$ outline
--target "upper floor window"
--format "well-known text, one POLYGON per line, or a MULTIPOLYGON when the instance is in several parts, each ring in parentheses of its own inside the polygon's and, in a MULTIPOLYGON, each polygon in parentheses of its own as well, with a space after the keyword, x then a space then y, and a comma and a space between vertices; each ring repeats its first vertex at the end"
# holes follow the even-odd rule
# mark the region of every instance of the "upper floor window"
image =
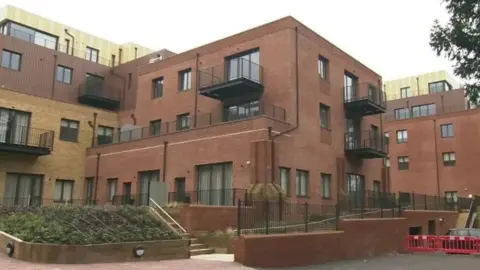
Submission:
POLYGON ((352 74, 348 72, 344 74, 344 101, 347 102, 351 102, 355 100, 356 99, 357 91, 357 86, 358 78, 356 77, 352 74))
POLYGON ((395 133, 397 133, 397 143, 406 143, 408 140, 408 135, 407 130, 399 130, 395 133))
POLYGON ((60 140, 73 142, 77 142, 78 141, 79 129, 79 121, 72 120, 66 119, 61 119, 60 134, 60 140))
POLYGON ((409 168, 409 157, 407 156, 401 156, 399 157, 398 158, 398 170, 408 170, 409 168))
POLYGON ((86 49, 86 59, 89 61, 93 62, 98 63, 99 57, 99 50, 87 46, 86 49))
POLYGON ((454 128, 453 124, 449 123, 451 124, 445 124, 441 125, 441 137, 443 138, 454 137, 454 128))
POLYGON ((189 113, 184 113, 186 114, 177 115, 177 130, 182 130, 189 129, 189 125, 190 115, 189 113))
POLYGON ((150 132, 151 136, 156 136, 160 135, 161 131, 162 120, 161 119, 157 119, 159 120, 150 121, 150 132))
POLYGON ((2 67, 13 70, 20 71, 21 65, 21 61, 22 55, 18 53, 11 51, 5 50, 5 48, 2 52, 2 58, 1 63, 2 67))
POLYGON ((320 126, 323 128, 329 128, 330 126, 330 107, 324 104, 320 104, 320 126))
POLYGON ((318 72, 321 78, 325 80, 329 79, 328 78, 328 64, 329 62, 327 58, 320 56, 319 55, 318 64, 318 72))
POLYGON ((181 71, 179 72, 180 86, 179 90, 181 91, 185 91, 191 89, 191 73, 192 75, 191 69, 186 69, 188 70, 181 71))
POLYGON ((447 153, 443 153, 443 160, 444 166, 455 166, 456 164, 456 157, 455 152, 445 152, 447 153))
POLYGON ((56 81, 61 82, 66 84, 70 84, 72 83, 72 79, 73 71, 72 69, 64 66, 58 65, 56 71, 56 81))
POLYGON ((401 98, 405 98, 413 96, 412 95, 411 88, 409 87, 405 87, 400 89, 400 94, 401 98))
POLYGON ((104 126, 99 125, 98 128, 97 139, 97 143, 98 145, 109 144, 113 142, 113 136, 114 128, 110 127, 104 126))
POLYGON ((260 82, 261 78, 261 69, 259 64, 260 62, 260 52, 257 50, 251 51, 243 54, 227 58, 228 63, 227 68, 228 80, 233 80, 241 78, 245 78, 256 82, 260 82))
POLYGON ((395 118, 397 120, 408 119, 409 117, 409 108, 399 108, 394 110, 395 118))
POLYGON ((436 104, 432 104, 428 104, 413 106, 412 109, 412 116, 415 117, 427 116, 436 114, 436 104))
POLYGON ((163 87, 164 81, 163 77, 159 77, 161 78, 154 79, 152 82, 152 98, 158 98, 163 96, 163 87))
POLYGON ((58 38, 50 34, 44 33, 32 28, 20 25, 13 22, 8 22, 4 27, 5 34, 21 39, 28 42, 54 50, 57 49, 57 44, 58 38))
POLYGON ((224 109, 224 121, 231 121, 248 118, 253 117, 259 115, 260 111, 259 102, 260 101, 257 100, 248 102, 242 104, 229 106, 224 109))
POLYGON ((280 185, 283 191, 287 196, 290 195, 290 168, 280 167, 280 185))
POLYGON ((429 93, 436 93, 440 92, 449 91, 451 90, 451 86, 445 81, 438 81, 440 82, 435 82, 429 83, 429 93))

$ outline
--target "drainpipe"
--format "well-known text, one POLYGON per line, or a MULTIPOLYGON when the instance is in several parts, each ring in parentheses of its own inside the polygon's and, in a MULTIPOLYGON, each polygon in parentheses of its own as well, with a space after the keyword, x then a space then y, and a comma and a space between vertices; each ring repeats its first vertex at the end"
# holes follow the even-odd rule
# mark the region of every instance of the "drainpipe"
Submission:
POLYGON ((417 95, 420 95, 419 78, 419 77, 416 78, 417 88, 417 95))
POLYGON ((436 172, 437 189, 437 193, 439 197, 441 196, 440 191, 440 181, 439 172, 438 153, 437 140, 436 123, 436 119, 433 119, 433 126, 434 136, 435 154, 436 172))
POLYGON ((135 116, 136 115, 132 113, 130 116, 131 117, 133 121, 133 125, 136 126, 137 120, 135 116))
POLYGON ((96 167, 95 184, 95 195, 94 199, 96 205, 97 202, 98 185, 99 178, 99 174, 100 158, 101 154, 99 153, 97 153, 97 162, 96 167))
POLYGON ((97 115, 99 115, 95 112, 94 111, 93 116, 94 117, 93 124, 90 120, 88 123, 93 130, 93 132, 91 146, 92 148, 95 144, 96 129, 96 125, 97 115))
POLYGON ((199 69, 198 71, 199 65, 199 53, 197 53, 196 56, 196 68, 195 66, 196 74, 196 82, 195 87, 196 87, 195 91, 194 100, 194 128, 196 128, 197 124, 197 112, 198 102, 198 98, 199 80, 200 76, 199 75, 199 69))
POLYGON ((167 157, 167 151, 168 141, 164 141, 164 145, 163 149, 164 147, 163 156, 163 168, 162 179, 164 183, 166 180, 167 157))
MULTIPOLYGON (((75 37, 68 32, 68 29, 65 29, 65 33, 72 39, 72 51, 71 55, 73 56, 74 55, 75 37)), ((69 53, 67 52, 66 52, 67 54, 69 53)))
POLYGON ((56 76, 56 72, 57 60, 57 56, 58 55, 54 54, 54 58, 53 73, 54 75, 52 79, 52 83, 51 96, 52 100, 54 97, 55 86, 56 76))

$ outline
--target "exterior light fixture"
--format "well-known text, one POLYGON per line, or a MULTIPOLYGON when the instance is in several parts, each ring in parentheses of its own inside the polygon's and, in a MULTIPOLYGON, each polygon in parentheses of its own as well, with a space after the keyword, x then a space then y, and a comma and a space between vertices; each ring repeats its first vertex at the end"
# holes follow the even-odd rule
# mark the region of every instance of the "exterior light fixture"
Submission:
POLYGON ((11 243, 7 243, 5 247, 6 248, 6 252, 9 257, 13 257, 12 256, 14 253, 14 245, 11 243))
POLYGON ((134 256, 140 258, 138 257, 143 257, 145 253, 145 251, 143 247, 139 245, 137 246, 133 249, 134 256))
POLYGON ((469 198, 473 198, 473 195, 471 194, 468 195, 469 198))

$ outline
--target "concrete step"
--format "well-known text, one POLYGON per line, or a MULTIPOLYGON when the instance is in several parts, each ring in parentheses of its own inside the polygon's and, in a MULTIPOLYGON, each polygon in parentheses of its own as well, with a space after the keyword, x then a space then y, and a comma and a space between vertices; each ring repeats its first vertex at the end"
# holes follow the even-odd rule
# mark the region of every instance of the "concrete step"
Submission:
POLYGON ((199 242, 200 241, 196 238, 190 238, 190 240, 191 242, 189 243, 194 244, 198 244, 199 242))
POLYGON ((206 249, 202 249, 190 250, 190 256, 203 255, 208 254, 212 254, 216 251, 212 248, 204 248, 206 249))
POLYGON ((191 244, 190 246, 190 250, 195 250, 206 249, 210 248, 205 244, 198 243, 194 244, 191 244))

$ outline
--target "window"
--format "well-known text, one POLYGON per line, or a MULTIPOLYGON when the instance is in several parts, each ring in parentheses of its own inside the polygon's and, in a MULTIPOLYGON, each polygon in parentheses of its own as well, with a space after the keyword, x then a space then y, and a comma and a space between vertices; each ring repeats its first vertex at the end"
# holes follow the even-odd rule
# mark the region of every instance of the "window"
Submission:
POLYGON ((394 110, 395 118, 397 120, 408 119, 410 117, 409 113, 409 109, 407 108, 399 108, 394 110))
POLYGON ((113 199, 116 194, 117 188, 117 184, 118 180, 115 178, 109 178, 111 179, 107 179, 108 191, 108 195, 109 201, 113 201, 113 199))
POLYGON ((79 121, 72 120, 66 119, 61 119, 60 134, 60 140, 65 141, 76 142, 78 141, 79 129, 79 121))
POLYGON ((329 199, 331 198, 331 174, 326 174, 322 173, 321 175, 322 183, 322 198, 329 199))
POLYGON ((329 128, 330 126, 330 107, 324 104, 320 104, 320 126, 323 128, 329 128))
POLYGON ((94 190, 94 178, 92 177, 87 177, 89 178, 85 178, 86 183, 85 184, 85 195, 86 203, 89 204, 93 202, 94 190))
POLYGON ((159 182, 160 180, 160 170, 152 170, 150 171, 145 171, 139 172, 138 179, 137 187, 137 191, 139 196, 139 205, 144 206, 148 205, 149 203, 151 182, 159 182))
POLYGON ((187 70, 182 71, 179 73, 180 81, 180 86, 179 90, 181 91, 185 91, 191 89, 191 69, 187 69, 187 70))
POLYGON ((244 119, 256 116, 260 114, 260 108, 259 101, 255 100, 238 105, 234 105, 230 106, 224 108, 224 121, 232 121, 242 119, 244 119))
POLYGON ((21 65, 21 54, 12 51, 4 50, 2 52, 2 58, 1 63, 2 67, 13 70, 18 71, 20 71, 21 65))
POLYGON ((29 138, 30 120, 31 114, 28 112, 20 111, 9 109, 0 108, 0 143, 14 144, 21 145, 26 145, 33 142, 29 138))
POLYGON ((397 143, 406 143, 408 140, 408 135, 407 130, 399 130, 395 133, 397 133, 397 143))
POLYGON ((412 108, 412 116, 415 117, 427 116, 436 114, 436 104, 426 104, 422 105, 414 106, 412 108))
POLYGON ((55 50, 57 47, 57 37, 44 33, 38 31, 32 28, 23 26, 9 21, 5 27, 7 31, 10 35, 28 42, 51 49, 55 50))
POLYGON ((436 93, 440 92, 449 91, 451 90, 451 86, 445 81, 441 81, 437 82, 429 83, 429 93, 436 93))
POLYGON ((197 197, 199 204, 212 205, 233 205, 234 201, 233 178, 232 171, 233 165, 231 161, 226 163, 221 163, 201 165, 197 165, 197 197))
POLYGON ((405 87, 400 89, 400 94, 401 98, 405 98, 413 96, 412 95, 411 88, 409 87, 405 87))
POLYGON ((7 173, 6 176, 5 189, 3 195, 3 201, 0 201, 4 206, 12 206, 17 205, 26 206, 30 205, 35 204, 41 205, 42 201, 43 179, 43 175, 18 174, 16 173, 7 173))
POLYGON ((113 141, 113 130, 115 130, 111 127, 103 126, 99 125, 98 128, 97 139, 97 143, 98 145, 111 144, 113 141))
POLYGON ((54 200, 63 202, 66 201, 70 201, 72 198, 74 182, 73 180, 61 180, 57 179, 55 183, 55 189, 54 200))
POLYGON ((398 169, 401 170, 408 170, 409 168, 409 157, 407 156, 400 156, 402 157, 398 157, 398 169))
POLYGON ((160 135, 161 131, 162 120, 160 119, 158 120, 150 121, 150 135, 152 136, 156 136, 160 135))
POLYGON ((72 83, 72 79, 73 71, 72 69, 64 66, 58 65, 56 71, 56 81, 61 82, 66 84, 70 84, 72 83))
POLYGON ((296 173, 296 195, 305 197, 308 196, 309 175, 309 172, 304 170, 297 170, 296 173))
POLYGON ((184 114, 178 115, 177 116, 177 130, 182 130, 189 129, 189 117, 190 119, 189 113, 184 114))
POLYGON ((454 203, 458 202, 458 192, 456 191, 446 191, 445 194, 445 199, 447 203, 454 203))
POLYGON ((455 166, 456 164, 456 159, 455 152, 445 152, 447 153, 443 153, 443 160, 444 166, 455 166))
POLYGON ((381 193, 381 182, 379 181, 373 181, 373 191, 375 195, 377 195, 381 193))
POLYGON ((350 193, 354 193, 365 190, 365 180, 363 175, 362 175, 347 173, 347 191, 350 193))
POLYGON ((132 73, 129 73, 128 76, 128 89, 131 89, 132 85, 132 73))
POLYGON ((253 51, 250 51, 241 55, 237 55, 233 57, 226 59, 228 72, 228 80, 235 80, 240 78, 244 78, 256 82, 260 82, 261 78, 260 55, 260 53, 257 49, 253 51))
POLYGON ((348 72, 344 74, 344 102, 351 102, 356 100, 357 96, 358 78, 356 77, 352 74, 348 72))
POLYGON ((111 56, 111 66, 115 66, 116 57, 113 53, 111 56))
POLYGON ((384 163, 385 167, 390 167, 390 157, 389 159, 388 157, 384 159, 384 163))
POLYGON ((163 96, 163 84, 164 82, 163 77, 159 77, 161 78, 154 79, 152 82, 152 98, 158 98, 163 96))
POLYGON ((388 145, 390 140, 390 136, 389 132, 384 132, 384 142, 387 146, 388 145))
POLYGON ((454 137, 454 129, 453 124, 444 124, 442 125, 441 126, 441 137, 444 138, 454 137))
POLYGON ((321 79, 328 80, 328 63, 329 63, 328 59, 324 58, 325 57, 320 56, 318 60, 318 71, 321 79))
POLYGON ((283 191, 287 196, 290 195, 290 168, 280 167, 280 185, 283 191))
POLYGON ((99 57, 99 50, 92 48, 87 46, 86 49, 86 59, 89 61, 93 62, 98 63, 99 57))

